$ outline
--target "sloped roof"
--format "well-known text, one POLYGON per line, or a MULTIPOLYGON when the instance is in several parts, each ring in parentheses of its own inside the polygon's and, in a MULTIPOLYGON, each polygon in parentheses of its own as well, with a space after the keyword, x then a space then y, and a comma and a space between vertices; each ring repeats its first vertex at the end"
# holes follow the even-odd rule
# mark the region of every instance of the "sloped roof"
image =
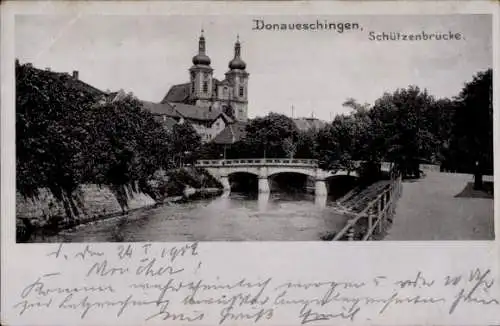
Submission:
POLYGON ((324 121, 318 119, 312 118, 295 118, 297 119, 293 119, 296 125, 299 130, 304 131, 312 129, 320 129, 327 125, 328 124, 324 121))
POLYGON ((229 125, 216 136, 213 140, 214 143, 219 144, 232 144, 240 140, 245 137, 246 133, 246 127, 247 123, 241 122, 237 122, 229 125))
POLYGON ((142 101, 144 107, 152 113, 155 114, 165 115, 171 117, 180 117, 176 110, 168 103, 155 103, 147 101, 142 101))
POLYGON ((232 119, 220 110, 212 109, 181 103, 167 103, 173 107, 176 112, 181 116, 187 119, 202 121, 215 121, 218 117, 222 115, 223 119, 227 122, 232 122, 232 119))
POLYGON ((175 119, 168 117, 166 117, 164 121, 162 123, 167 130, 172 130, 175 124, 177 124, 177 121, 175 119))
POLYGON ((190 93, 190 83, 183 83, 185 84, 181 84, 173 85, 164 97, 161 103, 172 102, 181 103, 185 103, 188 101, 190 93))
POLYGON ((43 75, 50 76, 57 78, 63 82, 66 87, 75 91, 86 92, 91 94, 95 96, 107 96, 109 93, 101 90, 77 78, 75 78, 68 73, 64 72, 56 72, 49 70, 45 69, 45 70, 33 67, 34 66, 30 65, 31 68, 36 70, 43 75))

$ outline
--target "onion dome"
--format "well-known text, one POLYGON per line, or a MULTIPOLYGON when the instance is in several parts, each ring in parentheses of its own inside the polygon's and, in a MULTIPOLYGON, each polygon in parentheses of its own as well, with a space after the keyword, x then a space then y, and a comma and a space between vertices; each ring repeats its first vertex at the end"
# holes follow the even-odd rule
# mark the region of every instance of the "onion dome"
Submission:
POLYGON ((202 29, 201 34, 201 35, 199 39, 199 50, 197 55, 193 57, 192 61, 194 65, 210 65, 211 61, 209 57, 206 54, 206 48, 205 39, 203 34, 203 30, 202 29))
POLYGON ((236 69, 243 70, 246 68, 246 64, 241 58, 241 48, 239 40, 239 35, 235 44, 234 53, 234 57, 229 63, 229 67, 231 70, 236 69))

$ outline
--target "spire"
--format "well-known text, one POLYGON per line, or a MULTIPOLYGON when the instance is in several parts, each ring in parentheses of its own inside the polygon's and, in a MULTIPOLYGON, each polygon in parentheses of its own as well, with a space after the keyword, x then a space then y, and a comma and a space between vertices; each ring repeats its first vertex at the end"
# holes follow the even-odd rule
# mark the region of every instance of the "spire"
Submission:
POLYGON ((194 65, 210 65, 211 61, 209 57, 206 54, 206 44, 204 35, 204 31, 205 30, 201 29, 201 33, 199 39, 199 46, 198 53, 197 55, 193 57, 192 61, 194 65))
POLYGON ((242 60, 241 59, 241 47, 239 39, 239 35, 238 33, 234 48, 234 57, 229 63, 229 67, 231 70, 236 69, 244 70, 246 67, 246 63, 242 60))
POLYGON ((204 31, 205 30, 201 29, 201 34, 199 38, 199 54, 203 54, 204 55, 206 50, 205 48, 206 44, 205 43, 204 31))
POLYGON ((237 40, 235 44, 234 51, 234 58, 240 58, 241 52, 241 48, 239 40, 239 33, 237 36, 237 40))

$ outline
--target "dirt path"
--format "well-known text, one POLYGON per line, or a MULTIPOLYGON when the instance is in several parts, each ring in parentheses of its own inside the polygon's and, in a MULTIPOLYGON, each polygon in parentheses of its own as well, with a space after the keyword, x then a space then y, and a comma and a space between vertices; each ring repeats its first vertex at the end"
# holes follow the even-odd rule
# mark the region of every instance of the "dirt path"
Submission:
MULTIPOLYGON (((416 182, 404 182, 402 196, 398 202, 393 224, 389 230, 385 240, 473 240, 489 240, 494 239, 493 213, 494 201, 490 198, 454 197, 465 189, 468 183, 473 182, 472 175, 431 172, 427 172, 426 177, 416 182)), ((492 177, 485 177, 485 181, 492 180, 492 177)))

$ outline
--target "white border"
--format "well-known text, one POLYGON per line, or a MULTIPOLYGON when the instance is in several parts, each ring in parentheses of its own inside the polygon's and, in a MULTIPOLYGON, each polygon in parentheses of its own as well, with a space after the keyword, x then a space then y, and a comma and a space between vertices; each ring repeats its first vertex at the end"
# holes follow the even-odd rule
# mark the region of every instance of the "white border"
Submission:
MULTIPOLYGON (((297 14, 302 15, 391 14, 395 15, 493 13, 494 81, 494 120, 495 172, 500 170, 500 160, 498 155, 500 116, 499 110, 500 86, 499 57, 500 24, 499 20, 500 6, 492 2, 473 1, 445 2, 327 2, 204 2, 195 1, 183 2, 131 2, 36 2, 3 2, 1 9, 1 82, 1 191, 2 269, 2 321, 7 322, 5 310, 11 300, 16 285, 30 277, 31 273, 50 263, 41 254, 53 245, 35 244, 24 245, 15 243, 15 153, 14 137, 15 133, 14 57, 14 17, 15 13, 32 14, 76 14, 191 15, 275 15, 297 14)), ((207 261, 216 264, 205 275, 222 275, 232 277, 225 264, 230 261, 235 273, 239 272, 254 275, 271 275, 277 278, 284 277, 320 278, 326 270, 335 275, 365 274, 376 271, 397 275, 424 267, 429 273, 442 274, 451 273, 476 266, 490 266, 500 282, 498 270, 500 224, 499 220, 500 204, 498 198, 495 202, 495 241, 473 241, 336 243, 273 243, 204 243, 202 247, 207 261), (338 261, 343 261, 340 269, 338 261)), ((500 322, 500 313, 496 314, 488 309, 480 310, 472 309, 452 318, 431 314, 428 319, 414 316, 415 323, 480 324, 500 322)), ((407 324, 412 311, 402 310, 381 321, 385 324, 407 324)), ((32 324, 49 324, 55 320, 62 324, 72 323, 76 320, 58 320, 46 315, 36 320, 31 320, 32 324)), ((500 194, 500 177, 495 173, 495 193, 500 194)), ((102 324, 114 324, 111 316, 102 316, 102 324)), ((286 324, 293 321, 285 319, 274 321, 273 324, 286 324)), ((61 264, 60 268, 71 272, 72 267, 61 264)), ((114 244, 99 244, 103 249, 114 244)), ((134 318, 126 321, 132 326, 134 318)), ((79 244, 67 244, 76 248, 79 244)), ((500 294, 499 288, 495 287, 496 293, 500 294)))

